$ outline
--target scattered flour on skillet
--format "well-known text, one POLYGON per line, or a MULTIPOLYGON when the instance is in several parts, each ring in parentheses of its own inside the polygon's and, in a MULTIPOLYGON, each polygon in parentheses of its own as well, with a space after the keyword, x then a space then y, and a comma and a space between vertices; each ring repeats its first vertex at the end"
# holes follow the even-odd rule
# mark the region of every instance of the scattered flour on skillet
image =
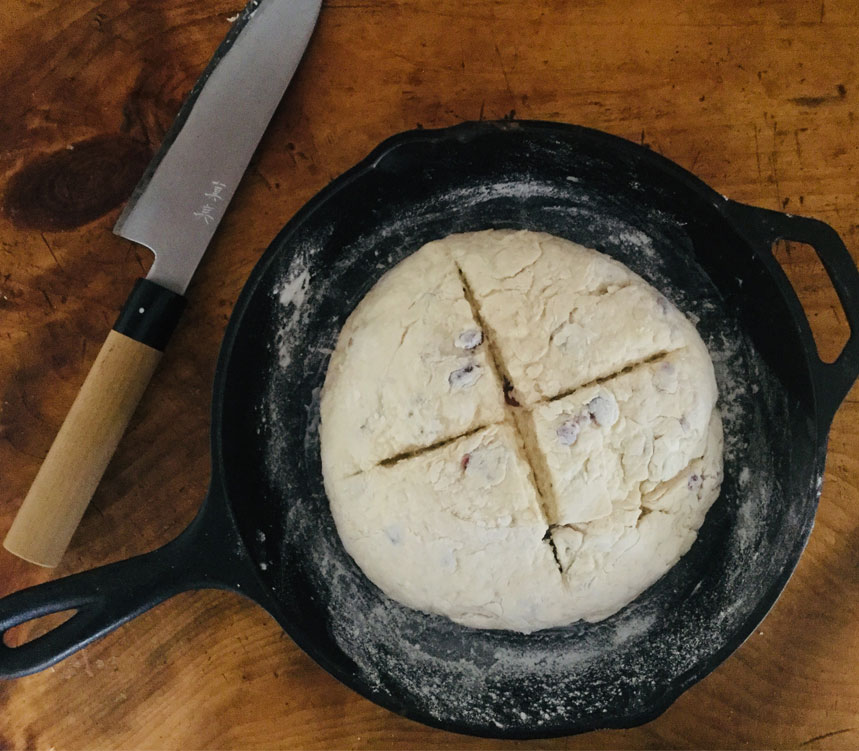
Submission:
POLYGON ((282 368, 288 367, 291 362, 291 347, 298 328, 304 324, 305 303, 310 282, 310 273, 308 267, 298 268, 294 275, 285 280, 276 290, 280 304, 286 309, 285 316, 278 334, 277 344, 279 355, 279 363, 282 368))
MULTIPOLYGON (((622 695, 632 713, 640 694, 644 708, 652 705, 654 691, 693 669, 703 654, 713 654, 741 626, 754 602, 754 589, 747 586, 744 568, 764 528, 772 462, 763 430, 753 420, 751 404, 759 390, 766 394, 774 380, 721 304, 716 291, 700 294, 673 283, 664 253, 645 232, 620 220, 602 217, 600 227, 606 245, 596 247, 628 265, 657 288, 697 324, 714 361, 725 430, 725 484, 718 505, 729 522, 727 541, 707 542, 707 521, 702 529, 701 554, 690 553, 665 579, 606 622, 550 630, 526 636, 473 630, 398 605, 369 583, 342 549, 328 511, 320 477, 302 480, 303 497, 286 468, 288 438, 278 432, 281 402, 272 395, 266 403, 270 437, 266 470, 274 482, 283 477, 285 546, 305 550, 306 574, 331 620, 324 626, 380 698, 395 707, 416 705, 440 721, 510 729, 568 726, 570 717, 600 717, 622 695), (715 583, 707 579, 709 545, 725 545, 725 555, 735 562, 730 580, 715 583), (696 610, 674 617, 687 600, 711 597, 724 604, 715 620, 697 620, 696 610), (671 625, 672 640, 663 638, 671 625)), ((312 289, 310 247, 298 247, 276 292, 281 308, 281 325, 276 344, 279 369, 310 368, 319 379, 307 397, 302 467, 318 469, 319 390, 338 330, 332 327, 308 346, 305 331, 313 301, 326 292, 312 289)), ((448 214, 453 206, 463 210, 495 198, 542 197, 545 215, 564 215, 559 225, 583 226, 595 218, 583 199, 570 206, 563 191, 537 182, 520 181, 463 189, 443 202, 415 207, 343 253, 364 258, 380 272, 387 268, 377 249, 385 239, 407 237, 414 222, 448 214)))

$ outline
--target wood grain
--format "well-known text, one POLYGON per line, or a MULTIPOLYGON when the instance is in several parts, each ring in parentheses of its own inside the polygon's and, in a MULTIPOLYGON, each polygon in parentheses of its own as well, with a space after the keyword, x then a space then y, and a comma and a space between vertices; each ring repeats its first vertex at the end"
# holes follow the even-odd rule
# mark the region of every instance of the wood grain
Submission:
MULTIPOLYGON (((643 143, 690 169, 722 193, 742 201, 820 218, 833 226, 859 258, 859 141, 855 138, 859 79, 859 6, 852 0, 700 0, 608 0, 505 2, 493 0, 333 0, 326 2, 308 53, 188 293, 189 307, 59 569, 50 573, 0 553, 0 593, 153 549, 181 531, 202 501, 208 480, 209 393, 219 342, 232 306, 253 264, 284 222, 314 193, 396 131, 502 116, 558 120, 592 126, 643 143)), ((0 111, 0 462, 0 535, 6 531, 134 279, 149 265, 148 253, 109 232, 136 177, 236 13, 242 0, 0 0, 0 85, 5 105, 0 111)), ((499 743, 445 734, 405 721, 354 695, 309 661, 262 610, 231 594, 202 592, 178 596, 44 673, 0 685, 0 748, 495 748, 499 743)), ((663 716, 643 727, 538 743, 509 743, 528 748, 859 748, 859 406, 855 387, 833 424, 823 494, 812 540, 783 596, 755 634, 720 668, 681 697, 663 716)), ((798 255, 780 251, 829 355, 846 325, 825 279, 798 255)))

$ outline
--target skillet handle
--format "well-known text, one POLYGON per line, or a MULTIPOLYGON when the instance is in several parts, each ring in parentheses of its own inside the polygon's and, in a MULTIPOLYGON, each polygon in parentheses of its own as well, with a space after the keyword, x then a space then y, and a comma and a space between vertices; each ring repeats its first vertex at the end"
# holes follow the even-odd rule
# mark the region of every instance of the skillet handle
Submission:
POLYGON ((42 670, 83 648, 149 609, 178 593, 192 589, 217 588, 234 590, 262 603, 268 595, 263 589, 236 530, 222 511, 212 511, 212 504, 207 501, 197 518, 181 535, 160 549, 129 559, 24 589, 0 599, 0 678, 15 678, 42 670), (33 619, 71 609, 78 611, 51 631, 17 647, 9 647, 1 640, 9 629, 33 619))
POLYGON ((77 610, 72 617, 44 635, 16 647, 0 642, 0 678, 14 678, 41 670, 70 655, 174 594, 191 587, 180 579, 182 572, 175 570, 172 551, 169 545, 151 553, 18 591, 0 600, 0 634, 4 635, 12 627, 46 615, 72 609, 77 610))
POLYGON ((776 268, 788 287, 793 290, 781 267, 772 255, 772 246, 778 240, 804 242, 813 248, 821 261, 837 294, 850 329, 850 336, 837 359, 829 364, 820 359, 807 318, 800 322, 808 361, 811 365, 814 390, 819 412, 821 434, 825 436, 838 408, 859 376, 859 270, 840 237, 832 227, 821 221, 728 201, 726 210, 735 220, 740 230, 747 234, 752 233, 766 259, 776 268))

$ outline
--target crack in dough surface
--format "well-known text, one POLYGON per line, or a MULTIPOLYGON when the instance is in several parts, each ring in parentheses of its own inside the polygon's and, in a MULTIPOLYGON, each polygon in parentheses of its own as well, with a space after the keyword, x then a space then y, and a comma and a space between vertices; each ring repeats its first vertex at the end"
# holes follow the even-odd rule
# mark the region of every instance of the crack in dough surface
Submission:
POLYGON ((532 631, 581 619, 600 620, 619 610, 665 573, 690 547, 721 484, 722 439, 712 362, 695 328, 676 308, 632 271, 600 253, 542 233, 489 230, 431 242, 386 273, 356 308, 341 331, 322 392, 320 437, 325 485, 338 532, 346 549, 371 581, 401 603, 475 627, 532 631))
POLYGON ((703 455, 717 394, 715 379, 706 349, 692 344, 597 385, 583 388, 563 398, 535 406, 530 413, 532 434, 536 449, 545 460, 546 474, 542 484, 551 490, 553 523, 573 524, 591 521, 610 515, 615 499, 625 498, 634 490, 647 491, 672 478, 693 460, 703 455))
POLYGON ((504 404, 501 387, 489 360, 485 344, 463 347, 463 336, 479 328, 465 299, 458 271, 445 250, 428 248, 409 257, 385 274, 363 299, 344 325, 329 365, 321 405, 323 418, 320 429, 324 475, 350 475, 368 469, 384 460, 453 438, 470 430, 504 420, 504 404))
POLYGON ((609 515, 582 525, 553 527, 552 533, 570 604, 566 614, 572 620, 579 618, 596 622, 613 614, 654 583, 689 550, 711 504, 718 494, 722 479, 722 458, 723 442, 721 420, 716 411, 708 424, 706 446, 702 457, 694 460, 673 478, 643 496, 636 488, 626 496, 615 500, 609 515))
POLYGON ((430 452, 417 455, 390 466, 379 466, 328 487, 332 511, 343 545, 371 581, 396 600, 420 610, 447 615, 468 626, 528 631, 552 625, 551 620, 543 620, 541 602, 546 586, 552 586, 555 600, 562 595, 563 584, 551 549, 543 540, 548 525, 539 505, 527 462, 522 459, 515 433, 508 424, 496 425, 430 452))
POLYGON ((685 319, 665 298, 626 267, 601 253, 544 233, 500 230, 452 236, 438 242, 439 247, 448 248, 473 290, 483 318, 493 335, 495 345, 523 404, 533 404, 602 377, 608 376, 648 356, 684 346, 686 332, 685 319))

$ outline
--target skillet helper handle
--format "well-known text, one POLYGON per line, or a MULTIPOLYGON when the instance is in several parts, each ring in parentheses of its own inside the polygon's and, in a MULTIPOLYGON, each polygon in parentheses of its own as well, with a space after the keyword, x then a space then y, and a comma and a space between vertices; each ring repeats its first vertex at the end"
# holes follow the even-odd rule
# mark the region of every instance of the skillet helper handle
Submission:
POLYGON ((12 553, 30 562, 49 567, 58 565, 151 378, 184 307, 184 297, 146 279, 139 279, 101 349, 49 451, 4 541, 4 547, 12 553))
POLYGON ((828 224, 815 219, 729 202, 729 210, 740 222, 743 228, 755 227, 760 241, 767 244, 766 250, 771 253, 773 244, 778 240, 802 242, 812 247, 822 263, 841 304, 850 329, 850 336, 836 360, 829 364, 820 359, 810 328, 806 323, 804 337, 812 367, 815 395, 821 411, 821 431, 826 434, 837 410, 859 376, 859 269, 837 232, 828 224))

